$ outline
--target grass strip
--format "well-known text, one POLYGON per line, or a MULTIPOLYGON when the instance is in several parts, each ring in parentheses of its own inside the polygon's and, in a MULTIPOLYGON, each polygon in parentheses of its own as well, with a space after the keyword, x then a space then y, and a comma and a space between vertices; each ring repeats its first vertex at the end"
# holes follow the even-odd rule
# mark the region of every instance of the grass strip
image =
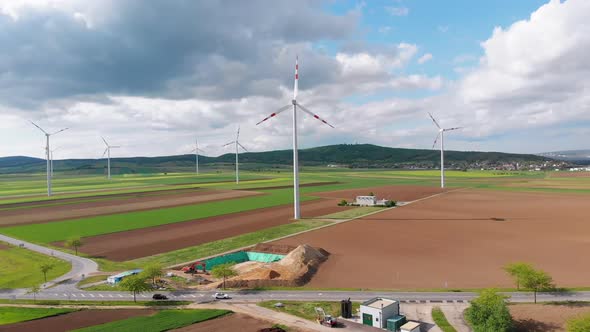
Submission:
POLYGON ((432 310, 432 316, 435 323, 443 332, 457 332, 455 328, 448 322, 444 314, 440 308, 441 307, 433 307, 432 310))
POLYGON ((61 305, 84 306, 143 306, 147 307, 170 306, 182 306, 191 304, 191 301, 154 301, 150 300, 146 301, 141 301, 139 298, 137 302, 123 300, 121 301, 116 300, 106 301, 93 301, 71 300, 40 300, 18 299, 14 300, 6 299, 0 299, 0 304, 24 304, 44 306, 57 306, 61 305))
POLYGON ((47 317, 59 315, 76 311, 76 309, 50 308, 33 308, 11 307, 0 307, 0 325, 10 324, 20 322, 32 320, 47 317))
POLYGON ((47 273, 47 279, 48 281, 58 277, 68 272, 71 268, 70 263, 59 259, 34 252, 24 248, 12 246, 6 249, 0 249, 0 289, 27 288, 44 283, 44 277, 40 269, 40 265, 45 263, 52 264, 53 268, 47 273))
POLYGON ((109 332, 114 331, 123 332, 128 331, 157 332, 170 330, 216 318, 230 313, 231 311, 215 309, 201 309, 197 310, 166 310, 160 311, 153 316, 135 317, 80 329, 74 331, 87 332, 98 332, 102 331, 109 332))

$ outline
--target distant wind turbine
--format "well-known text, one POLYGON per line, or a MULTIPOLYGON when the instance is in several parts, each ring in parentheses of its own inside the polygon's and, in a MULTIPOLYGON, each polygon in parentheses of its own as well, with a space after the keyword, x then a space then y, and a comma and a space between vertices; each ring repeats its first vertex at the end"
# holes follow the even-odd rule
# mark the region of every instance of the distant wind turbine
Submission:
POLYGON ((196 166, 195 171, 198 176, 199 173, 199 152, 205 152, 199 148, 198 145, 198 141, 199 140, 195 139, 195 148, 190 152, 195 152, 195 160, 196 166))
POLYGON ((238 158, 239 152, 239 147, 241 147, 244 151, 248 152, 248 150, 243 146, 239 143, 239 141, 240 127, 238 127, 236 138, 236 140, 228 143, 222 146, 227 146, 233 144, 235 144, 236 170, 235 169, 236 179, 236 184, 240 183, 239 182, 239 162, 238 158))
POLYGON ((444 163, 444 133, 450 131, 459 130, 457 129, 462 129, 462 127, 442 128, 435 119, 432 115, 433 114, 428 113, 430 117, 439 130, 434 142, 432 148, 434 148, 440 136, 440 142, 441 160, 440 164, 441 174, 441 188, 445 188, 445 184, 444 163))
POLYGON ((111 156, 110 151, 112 148, 120 148, 120 146, 112 146, 108 144, 104 137, 101 136, 102 139, 106 146, 106 148, 102 156, 103 158, 107 153, 107 179, 110 180, 111 178, 111 164, 110 160, 111 156))
POLYGON ((316 119, 333 128, 335 128, 326 121, 310 111, 299 103, 296 100, 298 92, 298 57, 296 57, 294 89, 293 98, 290 105, 287 105, 279 109, 258 123, 257 125, 283 112, 292 107, 293 111, 293 170, 294 192, 294 219, 300 219, 300 209, 299 186, 298 148, 297 119, 297 113, 298 107, 304 112, 310 115, 316 119))
POLYGON ((54 165, 54 160, 53 153, 61 147, 57 147, 51 150, 50 151, 50 174, 52 178, 54 175, 54 168, 53 163, 54 165))
POLYGON ((34 122, 30 121, 31 123, 45 134, 46 138, 46 148, 45 146, 46 153, 47 167, 46 165, 47 179, 47 195, 50 196, 52 195, 51 178, 51 161, 50 140, 50 136, 52 136, 64 131, 68 129, 69 128, 64 128, 55 132, 51 133, 46 132, 46 131, 36 124, 34 122))

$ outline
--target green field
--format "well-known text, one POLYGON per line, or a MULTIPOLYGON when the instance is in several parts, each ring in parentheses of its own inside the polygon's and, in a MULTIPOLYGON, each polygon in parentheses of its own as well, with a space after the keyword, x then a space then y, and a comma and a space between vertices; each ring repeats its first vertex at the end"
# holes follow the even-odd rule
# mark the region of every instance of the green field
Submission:
POLYGON ((33 308, 11 307, 0 307, 0 326, 3 325, 26 321, 31 320, 47 317, 59 315, 76 311, 76 309, 54 308, 33 308))
POLYGON ((47 256, 25 249, 11 246, 9 249, 0 249, 0 289, 7 288, 27 288, 44 283, 43 275, 39 268, 40 264, 45 263, 52 263, 54 267, 47 275, 47 280, 49 281, 62 275, 68 272, 71 267, 69 263, 52 257, 47 256))
POLYGON ((455 328, 448 322, 444 314, 440 308, 441 307, 433 307, 432 310, 432 316, 434 321, 439 328, 444 332, 457 332, 455 328))
POLYGON ((138 317, 134 317, 127 319, 75 330, 75 331, 92 332, 98 332, 103 331, 107 332, 116 331, 121 332, 130 331, 155 332, 166 331, 213 319, 231 313, 230 311, 213 309, 200 309, 198 310, 163 310, 151 316, 138 317))

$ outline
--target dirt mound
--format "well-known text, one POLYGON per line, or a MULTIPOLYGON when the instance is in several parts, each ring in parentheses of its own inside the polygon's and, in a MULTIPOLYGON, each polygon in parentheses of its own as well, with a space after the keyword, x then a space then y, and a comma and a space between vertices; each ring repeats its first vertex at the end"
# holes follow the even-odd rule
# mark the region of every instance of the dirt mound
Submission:
POLYGON ((266 253, 277 254, 287 254, 291 252, 296 249, 296 246, 287 245, 281 244, 260 243, 256 245, 251 249, 249 251, 266 253))
POLYGON ((247 264, 243 263, 236 266, 239 276, 226 280, 226 287, 235 288, 249 288, 269 286, 300 286, 309 281, 318 268, 328 257, 327 252, 322 249, 316 249, 309 245, 305 244, 297 247, 281 260, 273 263, 269 263, 247 264))

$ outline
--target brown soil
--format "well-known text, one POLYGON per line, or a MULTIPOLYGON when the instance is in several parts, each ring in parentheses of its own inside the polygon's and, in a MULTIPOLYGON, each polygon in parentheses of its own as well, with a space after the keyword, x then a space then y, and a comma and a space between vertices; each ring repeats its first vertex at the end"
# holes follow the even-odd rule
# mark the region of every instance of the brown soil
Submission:
POLYGON ((566 323, 569 319, 574 318, 580 315, 584 315, 590 314, 590 304, 580 303, 557 305, 541 304, 517 304, 509 306, 510 312, 513 318, 516 332, 541 332, 566 331, 566 323))
POLYGON ((210 190, 188 191, 183 190, 178 193, 168 193, 160 195, 129 196, 124 199, 112 199, 90 202, 83 202, 75 204, 62 205, 32 208, 28 209, 17 209, 0 211, 0 225, 2 226, 41 223, 77 218, 128 212, 154 209, 229 199, 256 195, 260 193, 248 191, 216 190, 210 190))
POLYGON ((372 192, 376 195, 378 199, 387 199, 406 202, 415 200, 443 192, 446 190, 437 187, 401 185, 399 186, 391 186, 373 187, 357 189, 351 189, 318 193, 314 193, 313 196, 328 198, 345 199, 351 202, 355 200, 356 196, 367 195, 372 192))
POLYGON ((9 245, 4 243, 0 242, 0 250, 2 250, 9 249, 10 247, 9 245))
POLYGON ((266 243, 260 243, 249 249, 249 251, 266 253, 277 254, 287 254, 294 250, 297 247, 288 245, 282 245, 266 243))
POLYGON ((501 267, 508 263, 518 261, 529 262, 551 274, 558 286, 584 286, 590 279, 590 268, 583 253, 590 251, 590 224, 587 219, 590 212, 587 195, 567 194, 525 193, 476 190, 461 190, 448 193, 363 218, 278 241, 279 244, 296 245, 305 243, 326 249, 331 255, 308 284, 313 287, 342 288, 385 288, 390 289, 447 288, 513 287, 513 283, 501 267))
MULTIPOLYGON (((259 190, 280 189, 284 189, 291 188, 294 186, 292 185, 284 185, 280 186, 271 186, 265 187, 247 188, 242 190, 252 190, 254 191, 259 190)), ((309 187, 322 186, 335 184, 339 184, 341 182, 318 182, 316 183, 308 183, 300 184, 299 187, 309 187)))
POLYGON ((57 332, 68 331, 124 319, 137 316, 147 316, 156 313, 156 310, 136 309, 110 309, 106 310, 82 310, 67 314, 29 321, 5 325, 0 326, 0 331, 7 331, 16 332, 20 331, 27 332, 32 331, 57 332))
MULTIPOLYGON (((84 253, 97 257, 104 257, 111 260, 118 261, 128 260, 180 249, 243 234, 292 222, 292 205, 281 206, 190 221, 152 227, 85 238, 84 245, 79 249, 84 253)), ((301 203, 302 215, 306 217, 320 216, 349 209, 345 207, 339 207, 336 200, 322 199, 301 203)))
POLYGON ((579 177, 586 178, 590 177, 590 172, 588 171, 572 171, 570 172, 561 172, 551 173, 550 177, 553 178, 577 178, 579 177))
POLYGON ((233 314, 227 315, 214 319, 184 327, 172 331, 183 332, 215 332, 238 331, 251 332, 258 331, 261 329, 270 327, 275 324, 255 318, 241 313, 235 313, 233 314))
MULTIPOLYGON (((226 280, 226 287, 233 288, 252 288, 274 286, 281 286, 288 287, 301 286, 307 282, 317 270, 320 265, 328 258, 328 253, 320 249, 316 249, 308 245, 300 245, 278 262, 263 264, 248 264, 236 268, 241 275, 226 280)), ((208 285, 209 288, 221 287, 224 282, 219 282, 208 285)))

